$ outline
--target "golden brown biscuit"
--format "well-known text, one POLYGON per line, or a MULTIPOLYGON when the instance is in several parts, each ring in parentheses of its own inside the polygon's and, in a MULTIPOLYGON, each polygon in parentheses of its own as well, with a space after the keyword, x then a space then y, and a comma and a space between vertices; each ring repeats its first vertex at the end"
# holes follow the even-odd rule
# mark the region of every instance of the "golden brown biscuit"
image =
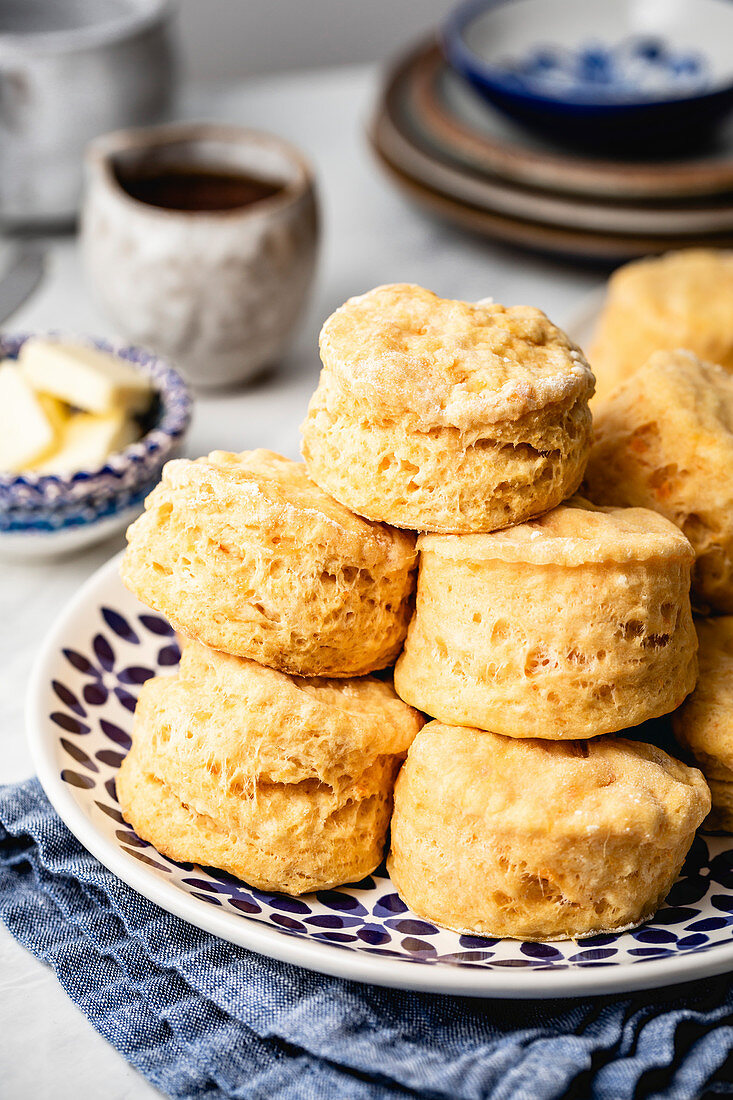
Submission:
MULTIPOLYGON (((397 696, 390 681, 368 676, 350 679, 302 678, 285 674, 252 661, 221 653, 185 639, 178 674, 149 679, 140 691, 135 719, 146 732, 146 748, 161 766, 166 780, 185 796, 200 793, 201 778, 214 761, 216 783, 246 788, 257 782, 292 784, 311 779, 335 788, 349 787, 355 778, 380 757, 403 756, 425 720, 397 696)), ((221 813, 218 797, 208 809, 214 817, 221 813)))
POLYGON ((308 480, 303 466, 264 449, 236 455, 218 451, 197 461, 175 460, 165 466, 162 480, 146 500, 146 512, 128 529, 128 546, 121 568, 122 581, 144 602, 161 612, 184 634, 220 650, 300 675, 353 676, 388 666, 400 651, 409 616, 416 554, 412 535, 358 518, 308 480))
POLYGON ((689 589, 693 549, 679 530, 657 513, 642 509, 598 509, 577 498, 538 519, 494 534, 462 536, 424 535, 418 541, 420 560, 416 609, 395 674, 395 688, 403 699, 441 721, 474 726, 513 737, 578 738, 619 731, 675 709, 696 684, 696 638, 690 610, 689 589))
POLYGON ((579 349, 537 309, 445 300, 418 286, 392 284, 351 299, 327 320, 320 335, 323 370, 303 427, 303 452, 310 476, 326 491, 361 515, 402 527, 442 532, 492 531, 544 512, 572 494, 578 488, 590 445, 591 423, 587 401, 593 390, 593 376, 579 349))
POLYGON ((258 788, 256 800, 243 801, 240 827, 224 826, 189 803, 183 803, 146 763, 137 744, 125 759, 117 775, 117 791, 125 818, 140 836, 170 859, 221 868, 259 889, 295 895, 357 881, 373 871, 381 861, 392 805, 392 787, 399 762, 376 766, 348 796, 339 797, 313 780, 291 788, 280 786, 258 788))
POLYGON ((594 419, 595 441, 585 475, 585 495, 598 504, 650 507, 677 524, 689 538, 697 555, 692 575, 693 602, 702 609, 733 613, 733 376, 720 367, 700 360, 689 351, 658 351, 645 365, 608 395, 596 410, 594 419))
POLYGON ((185 644, 179 676, 150 679, 142 688, 135 714, 132 749, 121 768, 116 785, 123 813, 139 834, 171 858, 220 867, 257 887, 295 894, 358 880, 375 869, 381 859, 390 815, 393 781, 411 741, 423 723, 422 717, 399 700, 388 683, 370 678, 355 681, 294 678, 252 662, 211 651, 191 642, 185 644))
POLYGON ((733 328, 730 321, 733 310, 733 251, 690 249, 635 261, 618 269, 610 279, 606 302, 588 355, 597 379, 597 398, 602 398, 645 363, 655 351, 687 348, 702 358, 722 365, 726 370, 733 371, 733 328))
POLYGON ((648 919, 662 902, 678 874, 697 828, 711 805, 704 776, 650 745, 614 738, 574 742, 519 741, 470 728, 445 726, 433 721, 425 726, 412 745, 396 785, 389 872, 402 899, 420 916, 462 933, 539 940, 575 938, 633 927, 648 919))
POLYGON ((710 828, 733 832, 733 615, 695 621, 700 644, 699 653, 700 671, 696 688, 684 704, 673 716, 673 728, 678 741, 693 757, 707 778, 711 790, 713 807, 706 824, 710 828))

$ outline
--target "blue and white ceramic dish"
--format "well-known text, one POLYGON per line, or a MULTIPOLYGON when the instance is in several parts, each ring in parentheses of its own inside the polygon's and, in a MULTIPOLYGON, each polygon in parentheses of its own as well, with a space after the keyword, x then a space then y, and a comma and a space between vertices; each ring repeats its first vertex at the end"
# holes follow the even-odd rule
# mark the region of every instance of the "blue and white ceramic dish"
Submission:
MULTIPOLYGON (((67 474, 0 474, 0 555, 7 557, 51 556, 93 543, 123 528, 140 509, 143 499, 159 478, 162 465, 178 451, 190 420, 191 398, 184 382, 172 367, 163 360, 139 348, 121 346, 102 339, 87 342, 125 360, 150 377, 157 395, 148 428, 141 439, 109 457, 100 468, 67 474)), ((12 336, 0 333, 0 359, 15 358, 29 334, 12 336)))
POLYGON ((665 146, 697 141, 733 108, 733 6, 729 0, 672 0, 612 2, 605 0, 469 0, 451 13, 443 29, 444 50, 451 65, 487 99, 511 116, 558 139, 600 148, 642 144, 665 146))
POLYGON ((29 688, 27 726, 36 769, 48 796, 73 833, 103 863, 138 892, 197 927, 268 956, 346 978, 409 989, 478 996, 545 997, 586 995, 667 985, 733 969, 733 837, 697 836, 677 884, 655 917, 633 932, 545 944, 480 938, 443 930, 410 912, 398 896, 383 866, 361 882, 297 898, 258 891, 222 872, 169 860, 137 836, 122 816, 116 796, 115 775, 130 744, 133 711, 139 686, 152 675, 175 672, 179 654, 174 632, 165 620, 142 605, 123 586, 118 575, 119 557, 100 569, 76 596, 43 644, 29 688))

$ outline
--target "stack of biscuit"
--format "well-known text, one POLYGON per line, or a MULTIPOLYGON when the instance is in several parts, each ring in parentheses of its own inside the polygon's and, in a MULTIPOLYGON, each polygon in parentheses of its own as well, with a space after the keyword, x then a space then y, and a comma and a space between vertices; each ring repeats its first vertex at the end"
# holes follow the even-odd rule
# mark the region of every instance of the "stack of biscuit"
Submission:
POLYGON ((733 252, 697 249, 631 263, 613 276, 592 349, 594 367, 602 385, 594 409, 595 440, 586 472, 585 493, 598 504, 652 508, 683 530, 693 547, 692 598, 700 649, 699 684, 673 718, 673 729, 685 756, 702 770, 709 783, 713 803, 706 827, 733 832, 733 644, 733 395, 733 252))
POLYGON ((665 897, 711 804, 702 774, 655 747, 613 735, 677 709, 696 684, 697 642, 690 605, 691 572, 702 561, 675 517, 645 501, 591 502, 577 494, 591 453, 593 374, 581 351, 537 309, 443 300, 420 287, 395 284, 350 300, 327 321, 320 336, 323 370, 303 427, 305 467, 262 451, 170 463, 129 534, 122 578, 138 597, 167 616, 184 639, 179 673, 146 683, 136 710, 133 746, 117 781, 123 812, 139 833, 172 857, 222 867, 258 887, 295 893, 356 880, 378 866, 391 816, 390 874, 412 911, 457 931, 532 939, 577 937, 635 926, 650 916, 665 897), (396 662, 393 681, 368 675, 396 662))
POLYGON ((298 894, 362 879, 380 864, 391 813, 393 781, 409 746, 424 720, 397 697, 390 682, 367 675, 392 663, 401 648, 410 614, 416 556, 414 535, 356 517, 309 481, 302 466, 265 450, 235 455, 217 451, 198 461, 175 460, 166 465, 162 480, 146 501, 146 511, 128 531, 129 546, 122 565, 123 580, 140 599, 165 615, 182 636, 182 658, 177 675, 147 680, 136 707, 132 748, 120 770, 116 786, 123 811, 138 833, 169 857, 222 868, 261 889, 298 894))

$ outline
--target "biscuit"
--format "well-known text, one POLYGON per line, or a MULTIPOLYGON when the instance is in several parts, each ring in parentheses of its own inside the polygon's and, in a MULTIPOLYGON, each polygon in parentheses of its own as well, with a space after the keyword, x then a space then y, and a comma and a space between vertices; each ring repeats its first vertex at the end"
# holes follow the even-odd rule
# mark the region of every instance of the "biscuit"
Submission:
POLYGON ((690 610, 689 589, 693 550, 684 535, 666 519, 646 509, 599 509, 577 498, 538 519, 494 534, 455 536, 424 535, 417 540, 420 557, 416 609, 395 674, 395 687, 401 698, 441 721, 474 726, 513 737, 584 738, 625 729, 675 709, 695 685, 697 643, 690 610))
POLYGON ((597 408, 594 418, 595 440, 585 475, 585 494, 597 504, 647 507, 657 511, 679 526, 691 541, 697 557, 692 574, 693 602, 701 609, 733 613, 733 376, 717 365, 701 361, 689 351, 656 352, 647 363, 613 391, 597 408))
POLYGON ((440 532, 479 532, 502 528, 548 510, 572 494, 579 485, 590 445, 591 427, 588 399, 593 390, 593 376, 580 350, 537 309, 445 300, 416 285, 387 285, 348 301, 324 323, 320 343, 323 369, 303 427, 303 452, 310 476, 321 488, 361 515, 401 527, 440 532))
POLYGON ((483 731, 434 723, 427 724, 414 741, 396 784, 389 871, 395 887, 410 909, 420 916, 461 933, 538 940, 576 938, 632 928, 650 917, 662 902, 677 877, 696 830, 710 808, 710 796, 703 776, 652 745, 613 738, 563 743, 519 741, 483 731))
POLYGON ((733 832, 733 781, 715 779, 711 777, 706 777, 711 792, 712 802, 712 808, 703 825, 707 830, 717 832, 733 832))
POLYGON ((635 261, 618 269, 610 279, 606 301, 588 355, 597 379, 597 398, 603 397, 644 364, 655 351, 687 348, 701 358, 718 364, 733 372, 733 330, 730 319, 733 309, 733 251, 690 249, 635 261))
POLYGON ((141 836, 170 858, 219 867, 259 888, 296 894, 360 880, 380 863, 391 810, 393 781, 410 744, 423 723, 422 717, 399 700, 388 683, 370 678, 346 680, 300 679, 187 642, 178 676, 151 678, 142 688, 135 713, 132 750, 120 768, 116 787, 124 815, 141 836))
POLYGON ((392 786, 399 762, 383 765, 363 777, 350 796, 336 797, 333 791, 321 789, 316 780, 299 786, 259 787, 256 800, 242 800, 241 826, 223 825, 192 804, 183 802, 146 762, 137 744, 123 761, 117 776, 117 793, 125 818, 140 836, 171 859, 219 868, 262 890, 296 895, 361 880, 380 864, 392 806, 392 786))
MULTIPOLYGON (((270 783, 295 784, 310 779, 335 788, 349 787, 355 778, 380 757, 395 756, 402 758, 425 720, 397 696, 390 681, 369 677, 334 680, 291 676, 246 659, 218 652, 184 639, 178 674, 150 679, 141 688, 135 718, 147 732, 147 747, 165 772, 165 778, 178 791, 195 796, 213 761, 217 783, 224 783, 224 795, 232 786, 245 787, 256 779, 270 783)), ((212 816, 222 816, 218 798, 208 807, 212 816)))
POLYGON ((128 547, 121 566, 122 579, 140 600, 164 614, 182 634, 225 652, 250 658, 280 670, 301 675, 354 676, 391 665, 401 648, 411 609, 416 554, 413 535, 358 518, 308 480, 304 466, 268 451, 256 450, 237 455, 217 451, 197 461, 175 460, 165 465, 161 482, 147 498, 145 513, 128 529, 128 547))
POLYGON ((733 616, 723 616, 716 618, 695 620, 700 644, 699 653, 700 671, 696 689, 672 718, 675 736, 682 747, 689 752, 705 775, 711 788, 713 807, 706 824, 710 828, 733 832, 733 616))

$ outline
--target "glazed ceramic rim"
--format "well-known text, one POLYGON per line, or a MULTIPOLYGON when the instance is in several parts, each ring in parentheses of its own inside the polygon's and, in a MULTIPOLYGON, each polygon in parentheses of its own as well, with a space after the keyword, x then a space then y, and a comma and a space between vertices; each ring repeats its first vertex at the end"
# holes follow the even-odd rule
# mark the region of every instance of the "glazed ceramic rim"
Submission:
POLYGON ((479 176, 452 163, 421 138, 400 106, 398 96, 385 97, 384 107, 374 123, 379 145, 386 157, 406 174, 424 186, 448 196, 458 203, 497 215, 578 232, 668 239, 672 235, 692 238, 733 233, 733 205, 723 208, 701 207, 657 208, 652 204, 608 203, 589 196, 518 187, 512 181, 496 176, 479 176))
POLYGON ((41 54, 76 52, 125 41, 159 23, 163 24, 172 16, 174 9, 173 0, 127 0, 130 9, 121 15, 77 28, 46 31, 30 34, 0 33, 0 58, 17 59, 29 58, 41 54))
POLYGON ((67 604, 43 642, 33 668, 26 701, 26 717, 29 746, 38 777, 52 805, 83 846, 122 881, 155 904, 203 931, 271 958, 344 979, 404 989, 465 996, 531 999, 599 995, 672 985, 733 970, 733 942, 697 954, 647 960, 611 971, 601 968, 523 971, 510 969, 482 973, 439 964, 426 967, 397 959, 385 960, 372 955, 346 951, 337 946, 289 935, 243 914, 227 914, 189 896, 174 884, 158 880, 147 868, 124 857, 124 853, 98 831, 74 797, 71 787, 61 779, 54 757, 57 737, 43 709, 44 687, 53 676, 57 654, 68 641, 69 629, 77 617, 99 594, 107 579, 118 571, 121 554, 116 555, 93 574, 67 604))
POLYGON ((149 376, 160 401, 161 409, 158 422, 140 439, 114 454, 99 467, 77 471, 71 474, 41 474, 30 471, 17 474, 0 473, 0 492, 10 499, 2 510, 6 511, 18 506, 25 506, 21 496, 31 488, 39 497, 36 508, 54 508, 64 501, 64 493, 69 493, 78 486, 88 484, 90 492, 95 489, 94 480, 109 477, 120 479, 126 470, 154 459, 162 465, 182 438, 190 423, 192 400, 187 386, 176 370, 164 359, 138 347, 102 338, 84 337, 54 330, 46 333, 0 334, 0 358, 15 357, 25 341, 38 336, 83 344, 114 355, 138 370, 144 365, 143 373, 149 376), (16 506, 12 500, 14 489, 18 494, 19 500, 16 506))
MULTIPOLYGON (((459 81, 464 80, 448 63, 438 41, 432 35, 421 40, 395 60, 386 72, 375 112, 376 118, 391 105, 399 104, 402 110, 407 99, 414 96, 417 120, 448 155, 480 176, 495 176, 523 186, 606 201, 662 199, 666 201, 710 199, 728 193, 733 186, 733 161, 706 164, 700 161, 672 160, 660 164, 653 161, 621 162, 576 154, 569 156, 558 151, 532 149, 518 141, 516 135, 502 139, 473 128, 443 97, 438 86, 444 73, 459 81)), ((497 107, 489 112, 504 117, 497 107)), ((483 101, 480 106, 486 111, 488 105, 483 101)))
MULTIPOLYGON (((521 90, 512 82, 506 69, 487 60, 473 50, 464 37, 465 31, 478 17, 492 9, 514 3, 516 0, 464 0, 448 16, 442 24, 440 37, 445 54, 452 67, 462 75, 525 104, 534 104, 549 108, 566 108, 582 112, 606 114, 624 111, 651 110, 695 103, 703 105, 733 91, 733 78, 717 83, 711 90, 699 93, 675 95, 660 99, 635 96, 631 93, 623 96, 601 95, 594 98, 583 94, 559 93, 554 95, 539 88, 521 90)), ((729 7, 733 29, 733 9, 729 7)))
POLYGON ((0 562, 21 562, 36 561, 49 562, 53 559, 65 557, 78 549, 93 545, 122 532, 142 513, 145 495, 152 489, 152 483, 131 502, 126 503, 106 513, 101 511, 93 517, 74 524, 68 523, 55 528, 27 526, 0 531, 0 562))
POLYGON ((373 125, 368 134, 373 153, 383 169, 405 196, 431 215, 471 232, 537 253, 618 264, 649 255, 658 255, 664 252, 693 247, 733 248, 733 233, 723 238, 716 234, 710 240, 703 235, 662 237, 650 237, 570 229, 503 215, 459 201, 416 179, 391 160, 381 145, 378 125, 373 125))
POLYGON ((310 162, 297 146, 270 132, 232 124, 195 120, 116 130, 98 137, 88 144, 85 154, 86 165, 103 173, 104 182, 116 200, 143 215, 157 219, 163 217, 191 224, 256 218, 263 212, 269 212, 291 206, 315 190, 315 172, 310 162), (179 210, 151 205, 133 197, 119 183, 111 166, 115 156, 126 152, 154 150, 185 142, 193 143, 207 141, 249 147, 268 147, 279 152, 295 171, 295 178, 285 181, 276 193, 245 206, 219 210, 179 210))

